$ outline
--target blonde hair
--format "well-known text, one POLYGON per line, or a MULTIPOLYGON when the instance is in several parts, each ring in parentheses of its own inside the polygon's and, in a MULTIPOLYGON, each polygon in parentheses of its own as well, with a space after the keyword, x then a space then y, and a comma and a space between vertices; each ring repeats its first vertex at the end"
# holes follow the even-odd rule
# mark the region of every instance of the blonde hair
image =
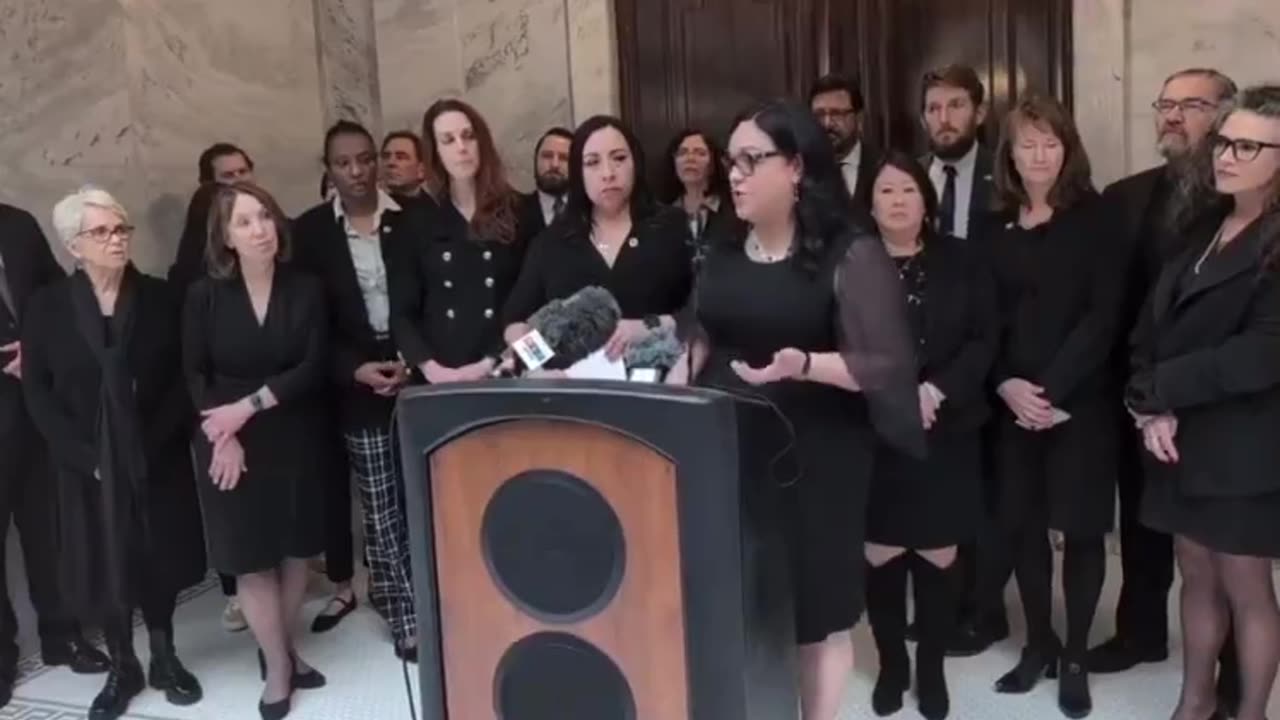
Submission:
POLYGON ((63 244, 69 248, 82 229, 83 218, 87 208, 93 207, 108 211, 118 216, 123 222, 128 223, 129 218, 126 210, 109 192, 92 185, 86 185, 75 192, 64 197, 53 207, 52 218, 53 226, 63 244))

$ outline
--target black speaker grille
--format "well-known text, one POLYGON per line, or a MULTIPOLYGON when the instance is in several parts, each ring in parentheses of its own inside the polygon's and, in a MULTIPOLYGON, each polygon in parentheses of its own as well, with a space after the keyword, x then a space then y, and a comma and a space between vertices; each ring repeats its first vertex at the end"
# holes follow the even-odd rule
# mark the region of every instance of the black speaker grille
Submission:
POLYGON ((499 662, 495 679, 495 710, 499 720, 636 720, 636 709, 633 695, 625 677, 610 657, 589 643, 575 636, 551 631, 527 636, 510 647, 499 662))
POLYGON ((575 623, 597 613, 611 602, 621 582, 625 567, 625 542, 620 522, 605 498, 594 488, 577 477, 561 471, 544 469, 523 472, 507 480, 494 494, 484 512, 482 534, 485 559, 495 583, 514 604, 529 615, 546 623, 575 623))

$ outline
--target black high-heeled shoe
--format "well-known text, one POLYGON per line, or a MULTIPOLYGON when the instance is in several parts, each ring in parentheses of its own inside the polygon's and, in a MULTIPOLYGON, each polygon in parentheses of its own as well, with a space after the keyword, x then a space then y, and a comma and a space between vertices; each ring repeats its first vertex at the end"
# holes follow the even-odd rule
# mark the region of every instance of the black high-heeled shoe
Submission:
POLYGON ((1059 674, 1059 697, 1058 701, 1060 709, 1065 716, 1076 720, 1088 716, 1092 710, 1092 703, 1088 679, 1088 673, 1083 663, 1079 658, 1064 658, 1060 661, 1059 674))
MULTIPOLYGON (((297 672, 297 658, 291 655, 291 661, 293 665, 293 672, 291 676, 291 684, 294 689, 302 689, 306 690, 322 688, 328 683, 326 677, 314 668, 310 668, 304 672, 297 672)), ((260 669, 260 678, 265 681, 266 675, 266 668, 265 657, 261 649, 258 649, 258 658, 260 669)))
POLYGON ((995 687, 996 693, 1009 694, 1024 694, 1030 692, 1042 677, 1053 679, 1057 678, 1057 651, 1039 648, 1025 647, 1022 652, 1018 664, 1010 671, 997 680, 995 687))

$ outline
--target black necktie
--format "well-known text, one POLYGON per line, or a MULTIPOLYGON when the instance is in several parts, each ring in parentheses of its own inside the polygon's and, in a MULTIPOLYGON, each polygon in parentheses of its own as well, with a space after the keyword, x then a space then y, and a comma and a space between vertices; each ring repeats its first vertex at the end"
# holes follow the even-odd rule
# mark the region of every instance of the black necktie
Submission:
POLYGON ((938 221, 938 232, 943 235, 950 235, 954 233, 956 194, 956 182, 957 170, 953 164, 943 164, 943 170, 945 177, 945 182, 938 209, 939 216, 938 221))
POLYGON ((561 215, 565 205, 565 200, 563 195, 558 195, 553 199, 552 210, 552 217, 553 221, 561 215))

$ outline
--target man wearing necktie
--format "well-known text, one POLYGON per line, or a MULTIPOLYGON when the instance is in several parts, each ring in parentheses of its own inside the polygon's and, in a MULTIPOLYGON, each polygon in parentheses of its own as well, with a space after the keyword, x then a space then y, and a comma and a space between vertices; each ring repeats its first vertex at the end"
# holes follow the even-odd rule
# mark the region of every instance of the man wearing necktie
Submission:
POLYGON ((964 65, 952 65, 925 73, 922 82, 922 124, 929 136, 930 152, 922 159, 940 199, 938 211, 938 232, 961 238, 979 238, 991 207, 993 187, 991 151, 980 142, 978 136, 987 111, 984 101, 984 89, 974 69, 964 65))
POLYGON ((810 109, 832 142, 832 147, 854 207, 856 219, 867 227, 873 227, 870 219, 871 191, 879 158, 862 141, 864 101, 857 82, 846 76, 831 74, 818 79, 809 93, 810 109))
MULTIPOLYGON (((29 416, 20 386, 21 366, 20 324, 25 303, 38 289, 64 276, 36 220, 26 211, 0 203, 0 399, 0 502, 0 537, 5 537, 12 517, 19 532, 30 597, 36 612, 44 664, 69 666, 76 673, 104 673, 108 667, 108 659, 83 639, 64 607, 57 587, 53 517, 55 498, 49 493, 52 483, 43 444, 29 416)), ((5 581, 4 553, 0 553, 0 708, 9 702, 16 674, 17 654, 17 621, 5 581)))
POLYGON ((545 132, 535 147, 535 191, 521 197, 519 211, 520 220, 518 224, 525 236, 517 239, 525 244, 552 223, 564 209, 568 189, 569 155, 573 135, 567 128, 556 127, 545 132))

